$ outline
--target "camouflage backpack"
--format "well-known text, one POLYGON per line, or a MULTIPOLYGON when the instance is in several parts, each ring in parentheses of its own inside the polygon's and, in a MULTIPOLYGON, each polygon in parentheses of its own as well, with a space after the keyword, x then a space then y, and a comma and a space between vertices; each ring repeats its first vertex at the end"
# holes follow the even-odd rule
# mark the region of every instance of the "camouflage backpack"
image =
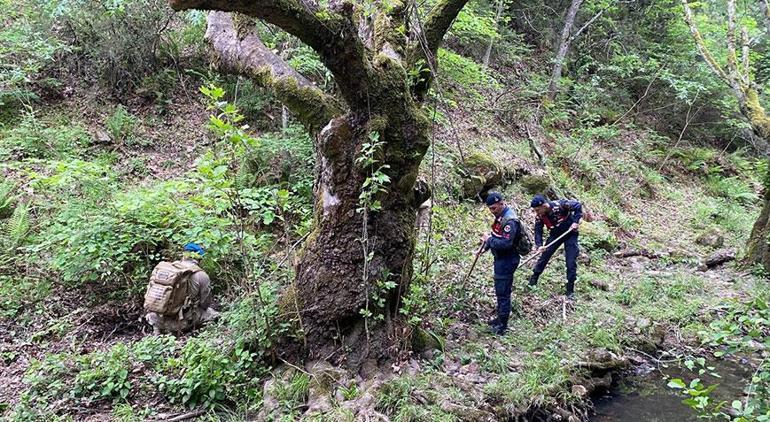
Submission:
POLYGON ((191 276, 195 273, 202 270, 195 263, 184 261, 176 261, 172 263, 163 261, 159 263, 153 270, 144 298, 144 308, 146 312, 153 312, 168 316, 178 315, 183 308, 190 304, 188 295, 192 292, 191 283, 191 276))

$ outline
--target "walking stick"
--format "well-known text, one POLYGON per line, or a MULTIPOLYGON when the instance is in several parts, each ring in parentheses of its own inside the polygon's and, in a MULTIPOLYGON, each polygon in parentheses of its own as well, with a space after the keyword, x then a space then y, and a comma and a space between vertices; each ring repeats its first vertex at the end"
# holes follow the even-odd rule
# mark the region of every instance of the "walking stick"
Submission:
MULTIPOLYGON (((563 238, 568 234, 573 231, 573 230, 571 226, 568 230, 550 243, 546 245, 545 246, 543 250, 547 249, 548 248, 563 238)), ((522 266, 534 258, 540 255, 542 253, 540 252, 539 251, 529 257, 522 262, 521 262, 519 266, 522 266)))
POLYGON ((465 291, 467 281, 475 267, 476 264, 480 256, 483 251, 484 243, 482 243, 479 248, 479 249, 475 255, 475 258, 470 269, 468 273, 464 278, 462 284, 463 291, 465 291))

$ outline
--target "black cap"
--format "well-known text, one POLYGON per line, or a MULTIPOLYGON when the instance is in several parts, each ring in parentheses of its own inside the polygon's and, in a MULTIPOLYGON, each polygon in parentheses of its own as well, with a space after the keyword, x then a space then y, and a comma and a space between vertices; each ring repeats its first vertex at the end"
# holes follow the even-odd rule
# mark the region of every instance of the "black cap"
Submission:
POLYGON ((489 206, 502 201, 503 199, 502 195, 498 192, 493 191, 488 194, 486 198, 486 205, 489 206))
POLYGON ((535 195, 531 201, 531 207, 534 208, 539 206, 542 205, 547 202, 546 198, 542 195, 537 194, 539 195, 535 195))

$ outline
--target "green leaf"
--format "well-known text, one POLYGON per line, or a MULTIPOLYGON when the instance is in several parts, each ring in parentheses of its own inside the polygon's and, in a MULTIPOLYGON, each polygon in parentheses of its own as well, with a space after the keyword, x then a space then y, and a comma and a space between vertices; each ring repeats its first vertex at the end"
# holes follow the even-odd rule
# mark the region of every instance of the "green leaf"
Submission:
POLYGON ((686 384, 683 380, 679 378, 675 378, 675 379, 670 380, 668 384, 666 385, 670 388, 677 389, 682 389, 686 388, 686 384))

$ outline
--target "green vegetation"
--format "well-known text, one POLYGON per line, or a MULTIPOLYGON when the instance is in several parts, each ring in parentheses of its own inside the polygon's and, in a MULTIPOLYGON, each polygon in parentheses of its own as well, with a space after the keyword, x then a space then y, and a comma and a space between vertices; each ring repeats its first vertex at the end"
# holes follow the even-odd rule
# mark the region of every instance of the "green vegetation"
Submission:
MULTIPOLYGON (((588 394, 610 374, 663 352, 688 369, 684 376, 665 380, 701 417, 740 421, 768 420, 770 413, 767 269, 731 263, 703 272, 697 270, 703 260, 718 250, 734 250, 739 262, 764 198, 769 164, 759 152, 762 141, 748 131, 732 92, 698 59, 678 3, 584 2, 578 15, 578 28, 554 101, 543 101, 565 5, 533 0, 515 4, 473 0, 460 14, 437 54, 439 75, 426 103, 434 135, 417 179, 432 184, 431 206, 419 214, 412 279, 398 292, 395 274, 367 272, 375 257, 369 241, 380 234, 374 226, 354 236, 362 246, 365 332, 329 333, 343 350, 334 370, 318 371, 300 358, 307 333, 295 295, 294 269, 318 212, 319 144, 330 140, 309 134, 272 93, 247 77, 221 74, 208 65, 204 12, 172 12, 164 2, 141 0, 75 1, 0 0, 0 344, 0 417, 7 420, 158 419, 192 411, 212 420, 354 420, 384 416, 393 421, 472 420, 583 416, 588 394), (533 215, 527 206, 533 192, 580 199, 597 219, 580 228, 581 255, 575 305, 562 304, 565 263, 558 252, 534 291, 523 291, 530 267, 516 270, 509 335, 489 336, 485 322, 494 306, 491 256, 482 254, 474 273, 465 279, 480 235, 492 218, 476 197, 488 189, 501 190, 531 232, 533 215), (161 260, 175 260, 189 240, 206 246, 202 267, 212 276, 218 320, 196 331, 175 336, 146 336, 140 305, 150 271, 161 260), (380 366, 357 361, 374 325, 400 327, 390 361, 380 366), (706 380, 715 370, 712 360, 742 360, 750 373, 733 398, 720 399, 723 387, 706 380), (388 313, 389 298, 402 294, 397 313, 388 313), (643 256, 615 257, 617 251, 636 252, 643 256), (362 350, 348 346, 350 334, 362 350)), ((385 162, 388 134, 373 125, 358 135, 366 139, 351 155, 366 177, 356 212, 369 217, 381 211, 396 163, 385 162)), ((259 23, 255 30, 267 47, 329 95, 341 90, 316 51, 276 27, 259 23)), ((739 18, 752 40, 750 73, 760 88, 768 81, 767 39, 757 5, 745 4, 739 18)), ((691 6, 719 64, 727 62, 723 5, 708 1, 691 6)), ((396 2, 366 2, 352 16, 377 18, 379 12, 404 13, 396 2)), ((429 72, 424 59, 405 71, 411 81, 424 81, 429 72)), ((435 1, 417 5, 422 18, 435 1)), ((394 28, 400 37, 414 28, 394 28)))

